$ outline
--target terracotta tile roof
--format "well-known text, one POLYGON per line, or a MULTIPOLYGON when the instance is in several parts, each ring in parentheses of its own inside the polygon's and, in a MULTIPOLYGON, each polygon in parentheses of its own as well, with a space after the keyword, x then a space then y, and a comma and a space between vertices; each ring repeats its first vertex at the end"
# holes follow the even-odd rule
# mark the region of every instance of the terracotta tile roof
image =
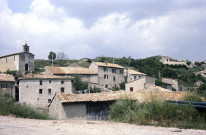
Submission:
POLYGON ((94 74, 98 74, 92 70, 88 69, 89 68, 75 67, 55 67, 47 66, 46 68, 51 72, 54 74, 89 74, 87 75, 94 74))
POLYGON ((7 74, 0 74, 0 81, 11 82, 15 82, 15 78, 11 75, 7 74))
POLYGON ((20 80, 35 79, 71 79, 74 77, 66 76, 59 76, 55 75, 41 74, 28 74, 18 79, 20 80))
POLYGON ((104 62, 94 62, 94 64, 98 65, 96 66, 104 67, 108 67, 121 68, 121 69, 125 67, 123 67, 117 64, 108 63, 104 62))
MULTIPOLYGON (((134 75, 144 75, 145 77, 146 74, 139 72, 134 70, 128 69, 128 73, 134 75)), ((124 70, 125 74, 127 70, 124 70)))
POLYGON ((61 103, 78 102, 89 102, 106 101, 113 101, 122 98, 129 98, 135 100, 139 102, 147 101, 148 100, 153 96, 157 97, 162 100, 182 100, 183 98, 187 93, 185 92, 175 92, 169 91, 165 92, 161 91, 155 91, 141 90, 143 91, 133 92, 120 91, 112 92, 96 93, 78 94, 62 94, 56 93, 56 95, 60 101, 61 103))

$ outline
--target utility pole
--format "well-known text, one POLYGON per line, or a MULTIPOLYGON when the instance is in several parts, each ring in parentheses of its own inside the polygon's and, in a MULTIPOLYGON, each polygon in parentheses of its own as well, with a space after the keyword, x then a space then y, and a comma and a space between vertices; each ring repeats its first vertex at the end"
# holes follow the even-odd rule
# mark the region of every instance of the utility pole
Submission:
POLYGON ((53 66, 53 51, 52 53, 52 68, 53 66))

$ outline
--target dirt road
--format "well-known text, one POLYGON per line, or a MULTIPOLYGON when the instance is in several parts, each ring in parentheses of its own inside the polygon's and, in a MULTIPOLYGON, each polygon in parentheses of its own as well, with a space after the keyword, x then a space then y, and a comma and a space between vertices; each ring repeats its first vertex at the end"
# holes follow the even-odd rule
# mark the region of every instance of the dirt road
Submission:
POLYGON ((94 121, 72 120, 41 120, 27 119, 11 117, 4 116, 0 116, 0 135, 206 135, 206 131, 202 130, 184 130, 186 129, 181 130, 176 128, 167 128, 148 126, 142 126, 130 124, 120 123, 107 122, 101 121, 94 121))

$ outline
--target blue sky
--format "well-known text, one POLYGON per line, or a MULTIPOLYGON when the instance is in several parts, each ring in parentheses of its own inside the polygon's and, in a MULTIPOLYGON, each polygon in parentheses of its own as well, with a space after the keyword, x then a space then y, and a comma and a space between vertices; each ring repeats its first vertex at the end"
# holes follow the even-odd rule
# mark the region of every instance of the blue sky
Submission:
POLYGON ((85 57, 94 58, 98 56, 123 57, 143 58, 158 55, 170 56, 176 59, 185 59, 193 61, 199 61, 206 60, 206 37, 206 0, 118 0, 44 0, 0 0, 0 56, 21 51, 22 47, 26 40, 30 47, 31 52, 34 54, 36 59, 47 59, 49 51, 62 52, 66 53, 70 59, 77 59, 85 57))

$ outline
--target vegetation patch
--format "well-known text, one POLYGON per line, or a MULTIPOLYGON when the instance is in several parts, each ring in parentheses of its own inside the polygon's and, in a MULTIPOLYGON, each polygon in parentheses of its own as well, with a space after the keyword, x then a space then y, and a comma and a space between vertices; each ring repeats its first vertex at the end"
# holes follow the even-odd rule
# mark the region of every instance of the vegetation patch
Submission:
POLYGON ((160 100, 153 99, 150 101, 139 103, 135 101, 128 99, 120 99, 111 107, 110 118, 113 122, 114 121, 139 124, 144 125, 148 125, 161 126, 170 127, 189 128, 202 129, 206 129, 206 115, 198 112, 195 108, 188 106, 180 106, 176 104, 169 103, 160 101, 160 100))
POLYGON ((6 97, 0 96, 0 115, 9 115, 11 114, 16 116, 19 117, 34 119, 50 119, 50 117, 44 112, 33 108, 29 106, 24 105, 17 103, 13 102, 11 98, 10 97, 6 97))

